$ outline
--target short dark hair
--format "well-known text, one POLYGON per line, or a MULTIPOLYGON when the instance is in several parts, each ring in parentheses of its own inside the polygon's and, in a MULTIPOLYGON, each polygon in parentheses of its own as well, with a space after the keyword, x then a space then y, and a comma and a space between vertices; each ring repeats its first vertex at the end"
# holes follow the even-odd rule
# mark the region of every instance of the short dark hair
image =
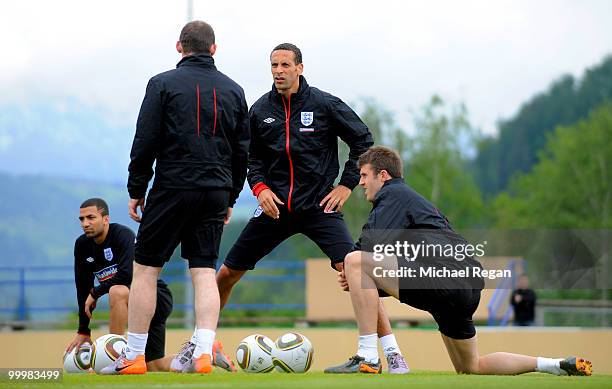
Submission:
POLYGON ((215 42, 215 36, 213 28, 207 23, 202 21, 196 20, 197 21, 192 21, 186 24, 181 31, 179 40, 183 49, 183 53, 210 53, 210 48, 215 42))
POLYGON ((302 55, 301 51, 296 45, 289 43, 282 43, 278 45, 272 50, 271 54, 271 56, 274 51, 280 50, 284 50, 291 51, 294 53, 294 61, 296 65, 298 65, 302 63, 302 55))
POLYGON ((94 206, 96 207, 98 211, 100 211, 102 216, 106 216, 109 215, 109 209, 108 205, 105 200, 104 200, 100 198, 91 198, 86 200, 81 204, 80 208, 85 208, 89 207, 94 206))
POLYGON ((388 147, 382 146, 372 146, 359 157, 358 164, 360 168, 366 164, 370 164, 376 174, 380 173, 382 170, 386 170, 389 175, 394 178, 398 178, 403 177, 403 164, 398 152, 388 147))

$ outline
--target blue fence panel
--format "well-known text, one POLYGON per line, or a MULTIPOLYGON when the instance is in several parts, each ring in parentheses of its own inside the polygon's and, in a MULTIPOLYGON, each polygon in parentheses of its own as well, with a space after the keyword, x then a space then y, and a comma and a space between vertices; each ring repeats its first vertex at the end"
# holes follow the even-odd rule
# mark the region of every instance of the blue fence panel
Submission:
MULTIPOLYGON (((65 314, 77 312, 76 294, 73 275, 73 266, 30 266, 8 267, 0 267, 0 319, 8 321, 45 321, 65 318, 65 314)), ((242 280, 253 282, 293 283, 305 283, 304 271, 305 265, 303 261, 267 261, 258 265, 258 271, 248 273, 242 280), (258 272, 267 273, 273 273, 280 270, 284 274, 257 274, 258 272)), ((288 302, 281 304, 262 303, 240 304, 228 304, 226 310, 245 310, 267 312, 277 310, 298 309, 305 309, 305 304, 288 302)), ((168 284, 179 283, 191 284, 186 262, 170 262, 164 268, 162 277, 168 284)), ((194 310, 192 304, 179 303, 175 301, 174 310, 185 312, 194 310)), ((98 311, 104 311, 107 307, 106 303, 98 304, 98 311)))

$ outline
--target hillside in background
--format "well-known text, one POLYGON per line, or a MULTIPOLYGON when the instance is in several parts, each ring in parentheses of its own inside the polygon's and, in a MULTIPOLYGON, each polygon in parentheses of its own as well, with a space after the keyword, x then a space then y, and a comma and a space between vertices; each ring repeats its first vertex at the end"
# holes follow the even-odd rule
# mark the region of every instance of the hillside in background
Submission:
POLYGON ((595 109, 603 103, 612 99, 612 56, 608 56, 599 64, 587 70, 579 80, 569 75, 564 76, 552 83, 548 90, 538 94, 522 105, 515 117, 499 121, 499 135, 483 139, 479 146, 478 154, 474 162, 475 178, 483 193, 491 195, 506 189, 511 178, 518 173, 528 172, 538 160, 538 152, 546 145, 547 137, 556 127, 568 125, 584 119, 595 109))
MULTIPOLYGON (((0 239, 0 266, 39 265, 70 265, 73 260, 73 246, 75 238, 82 233, 78 220, 79 206, 84 199, 91 197, 101 197, 109 202, 111 221, 127 225, 135 231, 139 226, 128 218, 127 209, 128 194, 124 184, 112 184, 81 179, 56 178, 40 175, 16 176, 0 172, 0 239)), ((235 210, 234 223, 227 229, 223 247, 224 253, 228 248, 231 238, 235 238, 240 231, 245 219, 251 215, 256 206, 255 199, 245 190, 240 197, 235 210)))
MULTIPOLYGON (((78 219, 80 205, 84 199, 91 197, 102 197, 109 202, 111 221, 127 225, 136 232, 138 225, 129 219, 127 212, 127 191, 124 184, 112 184, 80 179, 55 178, 41 175, 15 176, 0 172, 0 267, 17 268, 27 266, 72 266, 74 240, 82 233, 78 219)), ((40 307, 50 306, 57 307, 67 306, 76 309, 72 272, 62 269, 53 271, 29 271, 26 279, 54 279, 56 283, 29 283, 26 290, 26 301, 29 306, 40 307)), ((254 197, 245 190, 240 197, 231 223, 225 227, 220 250, 220 262, 224 258, 256 207, 254 197)), ((20 299, 19 284, 13 282, 18 279, 19 273, 0 268, 0 293, 3 297, 0 302, 0 310, 9 310, 0 314, 0 320, 17 318, 17 303, 20 299)), ((262 289, 261 284, 256 283, 253 290, 243 286, 236 291, 234 301, 252 302, 253 296, 259 296, 262 303, 267 302, 264 298, 284 288, 291 288, 291 282, 280 285, 270 284, 269 289, 262 289)), ((268 260, 280 259, 287 260, 301 258, 296 249, 297 245, 305 239, 296 237, 285 243, 268 256, 268 260)), ((42 312, 35 315, 35 320, 62 320, 65 312, 42 312)), ((288 293, 293 293, 293 302, 300 303, 300 292, 292 289, 275 298, 287 300, 288 293)), ((176 301, 184 302, 183 286, 173 284, 176 301)), ((176 250, 171 262, 183 262, 178 258, 180 249, 176 250)))
POLYGON ((8 105, 0 106, 0 171, 16 174, 39 174, 109 182, 124 183, 127 177, 127 168, 129 161, 129 154, 134 133, 132 126, 122 126, 116 125, 107 120, 103 113, 77 99, 66 99, 62 101, 32 101, 25 105, 8 105))
MULTIPOLYGON (((35 264, 69 264, 72 260, 72 247, 75 237, 81 233, 77 218, 79 205, 85 198, 99 196, 108 199, 111 209, 111 219, 137 230, 137 225, 128 218, 126 210, 127 194, 125 187, 133 129, 128 125, 117 125, 108 120, 102 112, 75 99, 51 103, 35 101, 25 105, 0 105, 0 245, 0 265, 35 264)), ((409 137, 393 119, 392 113, 372 102, 357 108, 358 112, 371 129, 379 143, 394 145, 404 156, 408 183, 439 206, 460 227, 484 226, 494 224, 490 200, 507 190, 509 179, 529 171, 538 160, 538 155, 555 128, 572 124, 587 117, 598 106, 612 98, 612 55, 587 71, 579 80, 567 75, 552 83, 550 88, 527 101, 513 118, 501 121, 499 135, 480 141, 476 160, 470 162, 463 157, 448 159, 462 154, 461 142, 442 149, 437 127, 450 125, 444 138, 452 137, 455 122, 468 121, 467 111, 459 110, 460 115, 454 116, 452 106, 445 106, 434 98, 425 108, 415 136, 409 137), (442 175, 437 178, 431 173, 436 162, 442 175)), ((238 235, 245 220, 251 216, 257 205, 256 199, 247 190, 243 191, 234 211, 235 223, 226 228, 221 249, 222 257, 238 235)), ((358 194, 351 196, 346 208, 347 220, 355 238, 358 234, 371 206, 358 194)), ((280 258, 320 256, 320 250, 304 239, 293 239, 276 253, 280 258)))
POLYGON ((34 176, 15 176, 0 172, 0 245, 3 249, 0 255, 0 265, 14 265, 71 264, 73 260, 72 254, 74 239, 82 233, 78 220, 79 206, 84 199, 91 197, 103 197, 108 201, 111 213, 111 221, 128 225, 135 229, 135 224, 130 221, 126 213, 127 193, 123 186, 76 179, 54 178, 40 175, 34 176))

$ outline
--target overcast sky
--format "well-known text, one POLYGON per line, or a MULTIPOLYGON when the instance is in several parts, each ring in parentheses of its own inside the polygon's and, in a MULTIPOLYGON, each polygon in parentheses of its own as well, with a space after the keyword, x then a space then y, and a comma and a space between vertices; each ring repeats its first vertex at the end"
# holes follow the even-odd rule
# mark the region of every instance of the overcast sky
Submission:
MULTIPOLYGON (((522 102, 547 87, 552 80, 565 73, 581 75, 585 68, 597 63, 612 50, 612 1, 542 1, 337 1, 213 1, 194 0, 194 18, 208 21, 215 29, 218 47, 215 57, 218 68, 244 86, 249 104, 271 88, 268 57, 271 47, 286 41, 297 44, 303 51, 306 77, 311 84, 351 102, 363 96, 371 96, 395 112, 403 127, 409 127, 407 109, 421 107, 434 92, 452 101, 466 101, 472 122, 488 133, 494 131, 497 119, 514 114, 522 102)), ((22 1, 12 0, 0 4, 0 41, 3 55, 0 64, 0 104, 44 98, 52 104, 68 96, 79 98, 96 107, 116 123, 133 126, 148 78, 173 67, 180 58, 174 48, 180 29, 186 21, 187 1, 117 1, 22 1)))

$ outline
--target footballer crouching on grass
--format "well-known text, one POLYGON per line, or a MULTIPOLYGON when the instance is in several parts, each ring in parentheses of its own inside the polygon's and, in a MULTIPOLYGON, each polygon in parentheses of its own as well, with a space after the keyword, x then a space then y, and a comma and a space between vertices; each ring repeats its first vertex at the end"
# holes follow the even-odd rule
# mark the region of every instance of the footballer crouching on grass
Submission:
MULTIPOLYGON (((109 207, 102 198, 91 198, 83 202, 80 207, 79 218, 83 234, 76 239, 74 249, 74 269, 79 311, 79 324, 77 332, 65 351, 69 352, 74 348, 79 349, 83 343, 93 344, 89 324, 98 300, 108 293, 109 307, 109 333, 123 335, 126 330, 128 318, 128 299, 133 271, 134 245, 135 236, 131 229, 123 225, 110 222, 109 207), (99 285, 94 287, 94 278, 98 279, 99 285)), ((169 371, 171 361, 174 356, 165 356, 166 321, 172 310, 173 304, 172 295, 164 281, 157 279, 155 312, 148 333, 149 337, 144 354, 145 365, 149 371, 169 371)))

